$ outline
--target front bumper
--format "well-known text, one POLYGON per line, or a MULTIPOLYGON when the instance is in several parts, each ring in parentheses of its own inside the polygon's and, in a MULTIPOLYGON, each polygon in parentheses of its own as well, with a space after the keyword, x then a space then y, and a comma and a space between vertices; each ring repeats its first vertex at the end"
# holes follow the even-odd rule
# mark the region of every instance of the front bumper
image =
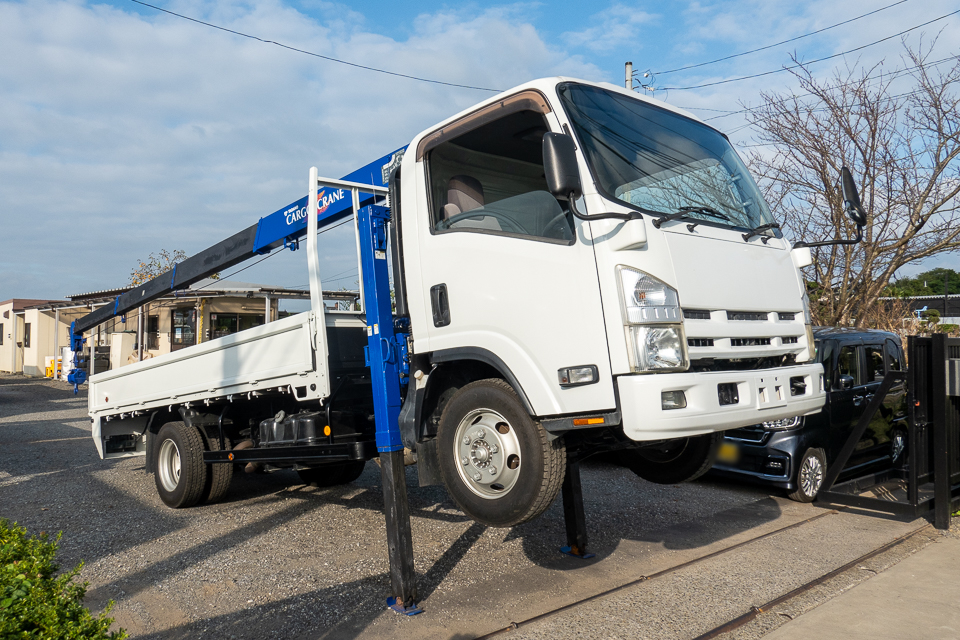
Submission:
POLYGON ((734 477, 749 477, 765 484, 788 490, 794 490, 795 462, 805 448, 802 428, 788 431, 767 433, 764 442, 755 442, 739 439, 727 434, 722 443, 713 471, 725 476, 734 477))
POLYGON ((811 414, 820 410, 826 401, 821 382, 823 368, 819 362, 776 369, 621 376, 617 378, 624 433, 630 438, 637 441, 679 438, 726 430, 794 416, 811 414), (686 408, 662 410, 662 395, 663 391, 684 391, 686 408), (738 403, 721 406, 718 388, 719 384, 736 384, 738 403), (802 393, 794 394, 801 379, 805 388, 802 393))

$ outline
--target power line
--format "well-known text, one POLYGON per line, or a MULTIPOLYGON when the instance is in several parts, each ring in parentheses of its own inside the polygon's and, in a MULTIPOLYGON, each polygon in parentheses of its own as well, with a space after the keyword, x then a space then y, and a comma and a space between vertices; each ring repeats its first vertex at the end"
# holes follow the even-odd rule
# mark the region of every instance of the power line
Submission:
POLYGON ((824 28, 770 45, 705 62, 690 65, 666 71, 655 72, 654 75, 662 75, 704 66, 724 61, 762 51, 818 34, 840 26, 844 25, 885 10, 909 1, 910 0, 899 0, 899 1, 881 8, 824 28))
POLYGON ((850 50, 795 65, 756 74, 685 87, 662 87, 657 90, 688 90, 702 88, 724 84, 775 74, 839 57, 867 48, 905 34, 915 30, 959 13, 960 9, 952 12, 900 32, 850 50))
MULTIPOLYGON (((869 78, 875 80, 892 79, 900 76, 909 71, 923 67, 933 67, 945 62, 956 61, 960 56, 955 55, 932 62, 905 68, 900 70, 893 71, 888 74, 869 78)), ((733 115, 751 112, 761 108, 763 105, 755 107, 746 107, 739 110, 727 112, 721 115, 712 116, 703 120, 708 121, 728 117, 733 115)), ((770 104, 782 104, 791 100, 807 97, 814 95, 813 93, 807 93, 794 96, 790 96, 781 100, 772 101, 770 104)), ((843 83, 841 85, 848 85, 855 84, 859 81, 843 83)), ((699 107, 680 107, 687 109, 699 109, 699 107)))
POLYGON ((285 49, 337 63, 383 74, 424 82, 460 88, 493 92, 498 92, 502 90, 454 83, 419 77, 381 69, 347 61, 304 50, 281 43, 234 30, 177 13, 139 0, 130 0, 130 1, 185 20, 268 44, 272 44, 285 49))

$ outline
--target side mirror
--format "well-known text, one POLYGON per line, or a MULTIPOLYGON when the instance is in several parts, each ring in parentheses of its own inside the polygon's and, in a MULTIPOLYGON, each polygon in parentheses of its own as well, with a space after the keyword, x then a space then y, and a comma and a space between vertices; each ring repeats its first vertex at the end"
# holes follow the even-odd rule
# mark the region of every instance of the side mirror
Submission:
POLYGON ((839 377, 840 387, 841 390, 849 390, 854 387, 855 381, 853 377, 848 375, 842 375, 839 377))
POLYGON ((843 196, 846 207, 846 212, 848 216, 859 228, 866 224, 866 215, 862 207, 857 188, 851 173, 847 167, 843 166, 841 170, 841 176, 843 196))
POLYGON ((582 188, 576 155, 574 142, 570 135, 548 132, 543 135, 542 149, 545 174, 549 192, 558 200, 565 201, 569 199, 574 200, 582 196, 582 188))

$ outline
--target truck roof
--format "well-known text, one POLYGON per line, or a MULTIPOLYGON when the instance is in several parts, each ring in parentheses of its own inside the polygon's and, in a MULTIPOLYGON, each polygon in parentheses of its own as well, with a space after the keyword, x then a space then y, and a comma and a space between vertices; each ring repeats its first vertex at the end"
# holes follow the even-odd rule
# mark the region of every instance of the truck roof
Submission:
POLYGON ((422 138, 456 120, 481 108, 524 90, 534 89, 543 93, 552 94, 556 85, 562 82, 572 82, 597 87, 627 96, 632 98, 678 114, 696 121, 704 125, 719 131, 692 113, 670 104, 607 82, 596 82, 565 76, 555 76, 532 80, 518 85, 471 106, 426 129, 413 138, 408 148, 415 149, 422 138))

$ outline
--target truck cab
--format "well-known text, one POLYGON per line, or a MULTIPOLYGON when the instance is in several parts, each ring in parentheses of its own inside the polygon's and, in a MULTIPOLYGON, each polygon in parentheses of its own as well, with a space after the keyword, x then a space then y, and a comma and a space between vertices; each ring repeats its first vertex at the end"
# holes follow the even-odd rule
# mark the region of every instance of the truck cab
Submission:
MULTIPOLYGON (((523 410, 551 436, 582 430, 609 429, 628 441, 652 445, 637 450, 647 467, 678 467, 677 443, 741 426, 818 411, 824 401, 820 365, 813 362, 809 312, 800 272, 810 250, 791 250, 746 168, 724 135, 676 108, 610 85, 556 78, 532 82, 491 99, 420 134, 409 144, 398 173, 400 254, 395 266, 405 285, 397 309, 411 318, 413 376, 422 392, 419 423, 410 432, 413 446, 436 450, 448 489, 459 480, 468 487, 463 497, 496 495, 501 475, 481 472, 471 457, 476 441, 469 428, 445 424, 443 412, 467 383, 482 375, 507 381, 523 410), (573 138, 583 194, 574 202, 559 199, 549 190, 542 140, 551 133, 573 138), (445 440, 443 426, 456 432, 445 440)), ((713 448, 700 446, 698 472, 713 448)), ((676 474, 651 471, 650 478, 676 479, 676 474)), ((475 419, 472 410, 460 408, 460 420, 475 419)))

